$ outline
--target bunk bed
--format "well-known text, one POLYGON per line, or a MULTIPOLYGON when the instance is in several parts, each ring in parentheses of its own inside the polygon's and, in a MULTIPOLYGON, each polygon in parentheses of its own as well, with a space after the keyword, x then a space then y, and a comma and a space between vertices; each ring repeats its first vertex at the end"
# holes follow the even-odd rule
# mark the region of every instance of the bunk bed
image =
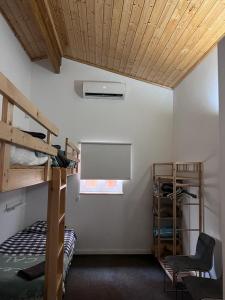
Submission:
POLYGON ((65 143, 65 155, 68 160, 75 162, 75 167, 62 168, 51 166, 51 157, 57 156, 58 150, 52 146, 52 136, 57 136, 59 132, 58 128, 52 123, 37 109, 35 105, 31 102, 0 72, 0 93, 3 97, 2 102, 2 114, 0 124, 0 139, 1 143, 0 154, 0 192, 10 191, 46 182, 49 182, 48 201, 47 228, 46 237, 45 272, 45 279, 44 300, 60 300, 62 297, 64 253, 65 206, 67 187, 67 177, 77 173, 78 171, 79 156, 80 152, 78 147, 66 137, 65 143), (18 108, 44 128, 47 132, 45 141, 38 138, 13 126, 13 112, 15 107, 18 108), (40 166, 38 165, 32 166, 11 164, 11 159, 12 147, 15 147, 44 154, 47 158, 45 164, 40 166))

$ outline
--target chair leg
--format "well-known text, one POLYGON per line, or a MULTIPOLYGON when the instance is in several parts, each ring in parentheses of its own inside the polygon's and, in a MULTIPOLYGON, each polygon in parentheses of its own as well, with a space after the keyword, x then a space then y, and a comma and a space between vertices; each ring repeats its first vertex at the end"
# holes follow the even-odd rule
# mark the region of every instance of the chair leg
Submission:
POLYGON ((164 285, 164 292, 166 292, 166 273, 164 272, 163 287, 164 285))

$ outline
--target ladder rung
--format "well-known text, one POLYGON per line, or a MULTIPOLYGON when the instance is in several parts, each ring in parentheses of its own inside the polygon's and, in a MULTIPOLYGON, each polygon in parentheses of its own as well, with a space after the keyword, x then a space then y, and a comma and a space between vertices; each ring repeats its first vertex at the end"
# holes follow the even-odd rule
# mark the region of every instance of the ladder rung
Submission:
POLYGON ((63 277, 63 275, 61 274, 57 274, 57 292, 61 286, 62 281, 63 277))
POLYGON ((65 217, 65 213, 61 215, 59 219, 59 224, 63 221, 65 217))
POLYGON ((67 184, 64 184, 60 186, 60 190, 62 190, 66 188, 67 186, 67 184))
POLYGON ((62 252, 64 248, 64 243, 62 243, 59 249, 58 254, 58 258, 62 252))

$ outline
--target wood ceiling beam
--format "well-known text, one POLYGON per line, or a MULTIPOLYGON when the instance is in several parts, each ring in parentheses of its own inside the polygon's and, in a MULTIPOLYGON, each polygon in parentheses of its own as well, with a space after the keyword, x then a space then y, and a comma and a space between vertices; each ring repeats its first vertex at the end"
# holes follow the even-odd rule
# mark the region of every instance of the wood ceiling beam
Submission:
POLYGON ((63 53, 61 45, 55 26, 51 13, 48 2, 47 0, 30 0, 29 2, 31 9, 44 40, 46 45, 46 49, 49 60, 53 68, 55 73, 59 73, 60 71, 61 62, 63 53))

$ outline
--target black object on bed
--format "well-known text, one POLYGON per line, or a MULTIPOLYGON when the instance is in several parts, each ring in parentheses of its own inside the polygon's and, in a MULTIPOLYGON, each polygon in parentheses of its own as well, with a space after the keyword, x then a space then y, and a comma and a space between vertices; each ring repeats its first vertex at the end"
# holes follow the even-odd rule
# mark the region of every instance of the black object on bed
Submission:
POLYGON ((38 264, 29 268, 24 269, 17 272, 17 275, 22 278, 29 281, 37 278, 45 274, 45 262, 42 262, 38 264))
POLYGON ((26 133, 27 133, 36 138, 43 139, 47 138, 45 137, 47 136, 43 133, 37 132, 29 131, 21 130, 26 133))
POLYGON ((65 155, 65 151, 61 150, 61 147, 58 145, 53 145, 58 151, 57 156, 52 157, 52 165, 53 167, 70 168, 75 168, 77 163, 71 160, 67 159, 67 157, 65 155))

